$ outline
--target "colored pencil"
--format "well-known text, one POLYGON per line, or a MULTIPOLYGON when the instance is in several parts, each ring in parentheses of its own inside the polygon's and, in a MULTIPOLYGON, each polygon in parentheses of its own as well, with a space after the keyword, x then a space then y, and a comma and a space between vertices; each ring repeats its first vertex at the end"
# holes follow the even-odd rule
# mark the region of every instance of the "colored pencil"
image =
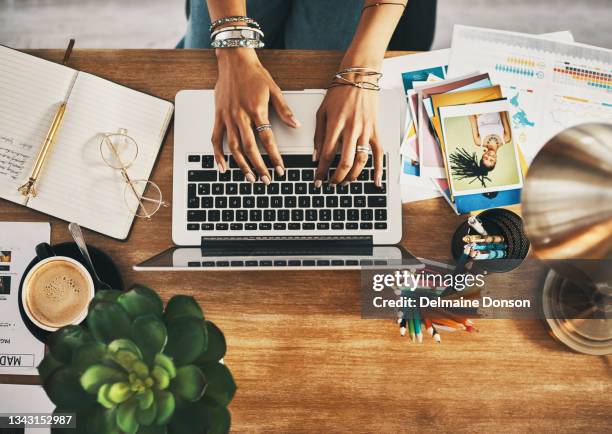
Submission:
POLYGON ((436 330, 442 330, 450 332, 454 332, 458 330, 457 329, 453 327, 450 327, 448 326, 435 323, 434 324, 436 330))
POLYGON ((418 307, 413 309, 414 316, 415 334, 418 342, 422 342, 423 337, 421 329, 421 319, 420 310, 418 307))
POLYGON ((432 320, 434 324, 441 325, 455 329, 464 329, 465 327, 464 325, 453 320, 444 318, 435 318, 432 320))
POLYGON ((415 335, 414 318, 413 314, 412 309, 408 309, 408 319, 407 317, 410 337, 413 342, 415 341, 415 335))
POLYGON ((431 336, 433 336, 433 326, 431 320, 427 317, 424 316, 423 320, 424 320, 425 325, 427 333, 431 336))

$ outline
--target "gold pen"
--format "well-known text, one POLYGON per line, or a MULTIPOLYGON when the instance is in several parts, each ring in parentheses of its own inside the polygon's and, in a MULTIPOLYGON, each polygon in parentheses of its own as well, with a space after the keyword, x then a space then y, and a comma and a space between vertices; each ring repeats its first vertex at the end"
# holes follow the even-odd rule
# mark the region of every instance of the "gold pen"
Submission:
MULTIPOLYGON (((24 196, 29 197, 36 197, 37 193, 36 186, 37 181, 47 159, 47 157, 53 146, 57 135, 63 120, 67 104, 67 97, 60 105, 55 115, 35 161, 29 180, 17 190, 24 196)), ((62 62, 65 66, 69 58, 75 41, 71 38, 62 62)), ((75 82, 76 76, 74 77, 67 94, 69 96, 75 82)))
POLYGON ((34 164, 31 174, 27 182, 17 190, 24 196, 35 197, 37 196, 36 183, 43 167, 46 161, 48 155, 52 148, 63 119, 67 104, 65 100, 59 107, 53 119, 52 123, 37 157, 34 164))

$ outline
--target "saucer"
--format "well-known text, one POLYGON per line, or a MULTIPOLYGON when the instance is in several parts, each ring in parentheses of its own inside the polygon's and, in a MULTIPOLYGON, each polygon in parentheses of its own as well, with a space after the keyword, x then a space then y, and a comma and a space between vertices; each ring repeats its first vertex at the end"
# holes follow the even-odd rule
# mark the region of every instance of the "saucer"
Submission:
MULTIPOLYGON (((92 261, 101 280, 109 284, 113 289, 124 290, 124 284, 119 270, 110 257, 105 253, 99 249, 91 245, 87 245, 92 261)), ((21 301, 22 297, 23 281, 33 266, 40 261, 35 257, 26 268, 23 274, 19 287, 18 300, 18 304, 21 317, 29 332, 41 342, 46 343, 48 336, 53 333, 42 329, 36 326, 28 317, 25 312, 21 301)), ((67 242, 52 246, 56 255, 69 257, 78 261, 91 272, 80 252, 76 244, 72 242, 67 242)), ((97 293, 98 288, 94 289, 97 293)))

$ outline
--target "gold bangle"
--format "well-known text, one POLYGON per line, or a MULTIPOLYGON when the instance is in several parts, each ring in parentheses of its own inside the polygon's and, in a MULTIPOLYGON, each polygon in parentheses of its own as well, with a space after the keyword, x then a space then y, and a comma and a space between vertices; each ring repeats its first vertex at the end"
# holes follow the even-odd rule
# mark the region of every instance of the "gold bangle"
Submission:
POLYGON ((367 82, 351 82, 347 81, 342 83, 336 82, 332 82, 327 88, 328 90, 335 87, 342 86, 350 86, 365 90, 381 91, 381 89, 379 85, 373 83, 367 82))

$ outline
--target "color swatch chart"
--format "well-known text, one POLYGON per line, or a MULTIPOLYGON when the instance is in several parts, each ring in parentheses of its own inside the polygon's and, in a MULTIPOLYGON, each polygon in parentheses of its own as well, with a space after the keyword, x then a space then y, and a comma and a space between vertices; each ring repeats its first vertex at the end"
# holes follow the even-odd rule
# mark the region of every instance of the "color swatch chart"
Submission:
POLYGON ((503 63, 495 63, 495 71, 498 72, 513 74, 526 77, 536 77, 541 78, 543 77, 543 73, 539 67, 542 63, 529 58, 514 56, 508 56, 503 63))
POLYGON ((583 66, 574 65, 569 62, 559 62, 554 68, 554 82, 583 88, 600 89, 608 92, 612 92, 612 72, 583 66))

